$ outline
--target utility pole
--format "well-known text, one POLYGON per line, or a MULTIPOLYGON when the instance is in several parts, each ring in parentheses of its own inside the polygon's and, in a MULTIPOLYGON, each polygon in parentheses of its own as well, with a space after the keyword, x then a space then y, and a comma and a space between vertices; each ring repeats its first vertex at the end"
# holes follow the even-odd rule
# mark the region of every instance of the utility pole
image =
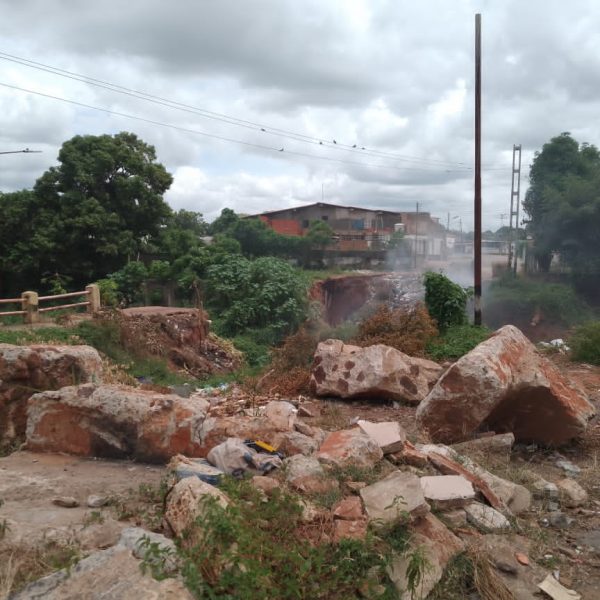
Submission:
POLYGON ((419 204, 417 201, 416 206, 416 219, 415 224, 414 255, 414 259, 413 264, 415 271, 417 267, 417 256, 418 252, 417 248, 418 242, 418 236, 419 214, 419 204))
POLYGON ((521 155, 521 144, 513 146, 512 174, 509 221, 509 238, 508 261, 508 269, 513 271, 516 275, 517 269, 516 245, 514 228, 516 228, 516 239, 518 239, 519 221, 520 191, 521 155), (513 216, 515 219, 513 229, 513 216))
POLYGON ((482 324, 481 304, 482 284, 481 286, 482 268, 481 250, 482 240, 482 210, 481 187, 481 16, 478 12, 475 16, 475 158, 474 205, 474 224, 475 228, 474 237, 474 323, 477 327, 482 324))

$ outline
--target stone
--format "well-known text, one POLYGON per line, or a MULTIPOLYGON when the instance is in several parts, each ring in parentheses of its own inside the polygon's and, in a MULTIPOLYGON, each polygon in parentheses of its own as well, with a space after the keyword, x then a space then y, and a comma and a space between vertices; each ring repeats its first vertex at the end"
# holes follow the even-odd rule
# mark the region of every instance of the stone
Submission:
POLYGON ((333 525, 334 530, 333 535, 333 541, 337 543, 343 539, 365 539, 367 532, 367 523, 366 519, 350 520, 345 520, 339 519, 334 521, 333 525))
POLYGON ((0 445, 22 441, 25 437, 27 421, 27 401, 35 392, 54 390, 76 384, 101 381, 103 369, 100 356, 96 350, 89 346, 66 346, 44 345, 18 346, 7 344, 0 344, 0 445))
POLYGON ((433 441, 447 443, 459 442, 473 436, 478 430, 487 429, 499 432, 512 432, 518 441, 530 441, 550 445, 559 445, 582 435, 595 411, 584 392, 548 360, 539 354, 532 343, 514 326, 507 324, 456 362, 444 373, 417 409, 416 417, 418 425, 427 432, 433 441))
POLYGON ((332 396, 344 398, 363 398, 367 397, 418 403, 428 394, 430 389, 442 372, 442 367, 436 363, 425 359, 411 357, 391 347, 379 344, 363 348, 346 344, 339 340, 330 339, 320 343, 315 353, 311 374, 310 387, 312 393, 318 396, 332 396))
POLYGON ((557 485, 553 483, 549 482, 542 478, 536 475, 536 479, 532 482, 531 487, 534 498, 545 500, 553 500, 558 499, 559 495, 559 491, 557 485))
POLYGON ((434 509, 441 510, 445 510, 462 507, 471 502, 475 497, 475 491, 471 482, 461 476, 451 475, 444 475, 440 476, 429 476, 421 477, 420 481, 424 496, 426 500, 434 509))
POLYGON ((292 488, 300 492, 313 495, 326 493, 332 490, 339 489, 339 482, 336 480, 327 476, 320 463, 315 457, 306 457, 302 455, 295 455, 285 460, 284 464, 285 466, 286 480, 292 488))
POLYGON ((256 475, 252 477, 251 482, 253 486, 262 491, 268 496, 273 494, 276 489, 280 489, 280 485, 278 481, 272 477, 256 475))
POLYGON ((496 435, 480 437, 475 439, 453 445, 453 448, 460 454, 490 454, 499 455, 508 458, 511 453, 512 447, 515 441, 514 433, 505 433, 496 435))
POLYGON ((383 479, 360 490, 360 494, 369 520, 376 526, 382 526, 416 518, 429 512, 430 508, 424 497, 419 478, 414 474, 395 470, 383 479))
POLYGON ((165 516, 165 521, 176 536, 180 536, 195 520, 203 514, 205 507, 203 500, 208 497, 215 498, 217 503, 224 509, 228 504, 227 496, 217 488, 206 483, 195 477, 190 477, 181 480, 173 487, 167 497, 165 516))
POLYGON ((293 431, 297 416, 297 410, 291 403, 284 401, 271 401, 264 407, 264 415, 266 419, 270 421, 276 430, 285 431, 293 431))
POLYGON ((27 448, 33 451, 48 452, 63 452, 76 455, 115 458, 133 458, 146 462, 166 462, 173 456, 180 453, 189 456, 204 456, 201 441, 198 437, 198 431, 206 416, 209 405, 205 400, 183 398, 170 394, 165 394, 117 385, 84 384, 36 394, 30 398, 28 403, 27 448))
POLYGON ((340 519, 349 521, 362 519, 364 517, 362 503, 358 496, 347 496, 338 502, 332 509, 332 514, 334 519, 340 519))
POLYGON ((399 598, 405 598, 408 587, 407 570, 409 566, 411 550, 417 548, 422 548, 429 567, 424 571, 423 578, 418 589, 418 598, 426 598, 441 578, 447 565, 452 558, 464 549, 464 543, 445 527, 443 523, 430 513, 417 521, 411 528, 410 546, 408 551, 401 556, 394 556, 388 568, 388 575, 396 588, 399 598))
POLYGON ((384 455, 402 450, 406 439, 406 434, 399 422, 383 422, 373 423, 368 421, 360 420, 356 423, 362 431, 374 440, 381 449, 384 455))
POLYGON ((53 499, 52 503, 55 505, 66 508, 74 508, 79 506, 80 504, 76 498, 68 496, 61 496, 53 499))
POLYGON ((355 465, 360 467, 371 468, 384 457, 381 449, 373 439, 357 428, 353 429, 336 431, 329 434, 325 439, 316 455, 320 461, 341 466, 355 465))
POLYGON ((192 600, 192 596, 180 580, 170 578, 160 581, 154 580, 150 573, 144 573, 140 567, 142 563, 126 545, 119 543, 114 547, 94 553, 80 561, 72 567, 55 572, 32 583, 11 596, 11 600, 60 600, 82 598, 89 600, 132 600, 137 597, 146 600, 192 600))
POLYGON ((473 502, 464 508, 467 516, 467 521, 484 532, 489 533, 510 529, 510 523, 503 514, 491 507, 477 502, 473 502))
POLYGON ((225 473, 212 465, 205 459, 201 458, 191 458, 178 454, 169 461, 168 466, 178 480, 188 477, 197 477, 203 481, 212 485, 219 485, 225 473))
POLYGON ((90 550, 105 549, 113 546, 118 543, 121 534, 125 526, 124 524, 109 517, 103 517, 101 522, 95 523, 83 527, 76 535, 77 542, 83 549, 90 550))
POLYGON ((276 434, 272 439, 272 445, 280 452, 285 455, 290 456, 298 454, 310 455, 316 452, 320 445, 318 441, 312 437, 303 434, 298 431, 289 431, 276 434))
POLYGON ((581 473, 581 469, 576 465, 570 461, 563 459, 559 459, 556 463, 557 467, 562 469, 566 474, 571 477, 575 477, 581 473))
POLYGON ((91 495, 87 497, 86 503, 89 508, 99 508, 105 506, 108 502, 108 497, 99 495, 91 495))
POLYGON ((411 442, 405 441, 402 450, 389 455, 389 459, 396 464, 406 464, 420 469, 425 468, 428 464, 428 460, 427 455, 417 450, 411 442))
POLYGON ((582 596, 578 593, 565 587, 558 581, 554 578, 552 574, 548 574, 544 580, 538 585, 539 589, 552 598, 552 600, 581 600, 582 596))

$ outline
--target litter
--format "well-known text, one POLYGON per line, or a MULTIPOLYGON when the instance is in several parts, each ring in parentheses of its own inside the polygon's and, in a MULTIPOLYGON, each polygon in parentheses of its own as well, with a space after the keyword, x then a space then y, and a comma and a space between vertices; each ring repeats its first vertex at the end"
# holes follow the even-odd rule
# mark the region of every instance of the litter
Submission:
POLYGON ((239 438, 229 438, 224 442, 213 448, 207 455, 207 461, 222 471, 231 475, 237 478, 242 478, 247 471, 253 474, 266 474, 282 466, 282 460, 277 453, 273 453, 258 452, 239 438))
POLYGON ((210 464, 206 459, 199 458, 195 459, 189 458, 182 455, 177 455, 170 460, 169 468, 173 471, 178 480, 195 476, 201 480, 215 486, 219 485, 224 472, 210 464))

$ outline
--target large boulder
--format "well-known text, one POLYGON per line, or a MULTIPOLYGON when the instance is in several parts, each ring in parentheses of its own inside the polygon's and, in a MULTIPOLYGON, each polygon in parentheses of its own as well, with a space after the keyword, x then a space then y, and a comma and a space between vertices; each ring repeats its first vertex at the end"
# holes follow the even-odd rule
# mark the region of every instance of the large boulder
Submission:
POLYGON ((165 462, 178 453, 188 456, 205 456, 198 434, 209 407, 208 402, 199 398, 187 399, 174 395, 157 393, 123 386, 86 384, 36 394, 29 399, 27 414, 27 446, 29 450, 45 452, 63 452, 83 456, 94 456, 116 458, 132 458, 149 462, 165 462))
POLYGON ((64 346, 44 345, 22 346, 0 344, 0 445, 25 437, 27 400, 35 393, 47 390, 55 390, 65 386, 91 382, 100 382, 102 374, 102 361, 97 351, 89 346, 64 346))
POLYGON ((425 359, 411 357, 391 347, 379 344, 364 348, 346 344, 339 340, 329 339, 319 344, 315 353, 310 382, 311 391, 318 396, 332 396, 344 398, 353 398, 370 397, 418 403, 426 396, 444 369, 436 363, 425 359))
POLYGON ((521 441, 533 441, 545 444, 561 444, 582 434, 595 411, 582 390, 562 374, 552 363, 538 353, 533 345, 516 327, 509 325, 498 330, 494 335, 457 361, 446 371, 417 409, 417 423, 437 442, 450 443, 465 440, 481 430, 514 433, 515 439, 521 441))

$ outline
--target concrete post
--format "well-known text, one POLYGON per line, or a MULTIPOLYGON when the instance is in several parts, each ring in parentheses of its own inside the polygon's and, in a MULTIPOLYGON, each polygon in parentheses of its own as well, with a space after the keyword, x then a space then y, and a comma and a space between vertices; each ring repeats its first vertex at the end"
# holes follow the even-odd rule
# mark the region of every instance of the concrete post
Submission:
POLYGON ((87 313, 93 314, 99 311, 101 307, 101 303, 100 292, 99 288, 97 284, 91 284, 85 287, 88 296, 88 300, 90 303, 87 308, 87 313))
POLYGON ((25 324, 33 324, 39 322, 39 315, 38 308, 39 304, 38 297, 38 293, 33 291, 26 291, 21 294, 22 310, 25 311, 24 320, 25 324))

